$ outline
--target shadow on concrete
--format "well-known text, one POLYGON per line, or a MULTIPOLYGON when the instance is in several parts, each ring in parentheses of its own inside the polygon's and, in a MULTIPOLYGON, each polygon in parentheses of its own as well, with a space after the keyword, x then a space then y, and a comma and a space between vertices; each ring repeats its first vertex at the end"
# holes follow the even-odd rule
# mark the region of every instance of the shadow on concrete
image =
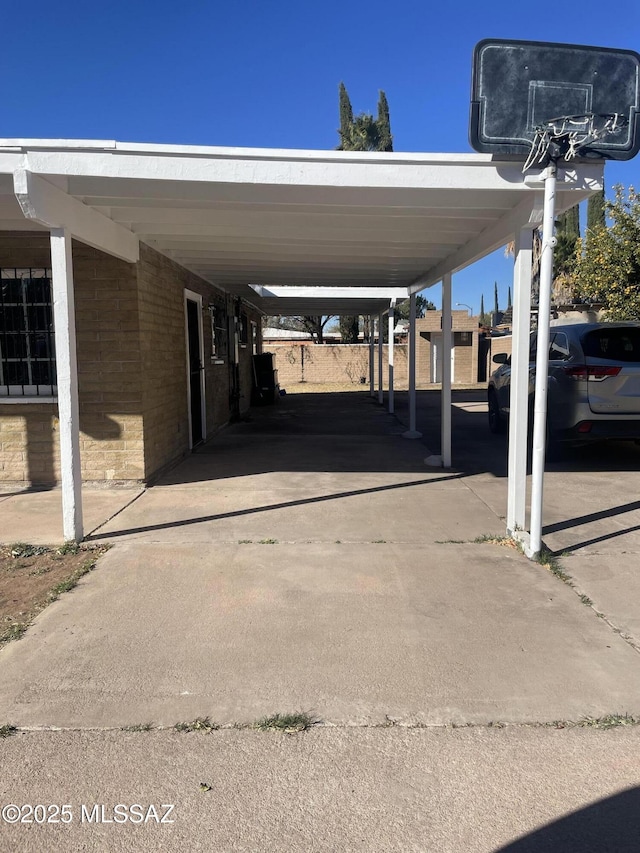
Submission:
POLYGON ((495 851, 495 853, 636 853, 640 848, 640 788, 636 787, 591 804, 556 821, 495 851))
MULTIPOLYGON (((507 476, 508 435, 494 435, 489 431, 487 412, 487 393, 485 389, 452 390, 452 458, 454 469, 471 474, 490 473, 497 477, 503 478, 507 476)), ((640 447, 632 442, 610 441, 590 444, 580 447, 567 448, 562 459, 555 463, 546 462, 546 471, 640 471, 640 447)), ((423 434, 423 439, 435 454, 440 452, 440 420, 441 390, 419 390, 417 397, 417 427, 423 434)), ((396 391, 395 398, 396 415, 402 423, 408 424, 408 393, 396 391)))
POLYGON ((321 503, 340 499, 425 485, 464 478, 464 474, 453 474, 444 476, 361 489, 340 492, 336 493, 248 508, 222 513, 179 520, 167 523, 147 525, 100 534, 97 527, 84 541, 111 539, 133 534, 151 532, 165 529, 181 527, 256 514, 276 510, 321 503))

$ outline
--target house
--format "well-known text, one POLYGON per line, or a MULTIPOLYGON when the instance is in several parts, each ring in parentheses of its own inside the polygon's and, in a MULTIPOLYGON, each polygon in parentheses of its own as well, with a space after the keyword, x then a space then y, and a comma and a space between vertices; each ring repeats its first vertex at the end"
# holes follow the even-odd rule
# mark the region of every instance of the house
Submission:
MULTIPOLYGON (((74 240, 71 247, 74 281, 82 481, 103 481, 128 485, 149 482, 188 453, 190 449, 249 408, 252 382, 251 355, 261 349, 259 311, 218 288, 141 242, 139 259, 132 264, 74 240)), ((6 486, 49 486, 60 482, 56 362, 52 323, 51 250, 48 232, 4 231, 0 235, 0 483, 6 486)))

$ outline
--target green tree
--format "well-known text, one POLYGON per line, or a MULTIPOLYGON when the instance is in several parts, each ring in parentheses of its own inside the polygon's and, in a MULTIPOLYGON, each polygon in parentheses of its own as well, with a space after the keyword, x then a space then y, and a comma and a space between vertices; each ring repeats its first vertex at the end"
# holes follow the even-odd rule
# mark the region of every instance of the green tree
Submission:
POLYGON ((494 312, 497 313, 499 312, 498 286, 498 285, 497 286, 497 281, 495 282, 494 283, 494 312))
POLYGON ((480 304, 480 323, 483 325, 487 325, 486 319, 487 320, 485 311, 484 302, 484 297, 482 293, 480 304))
POLYGON ((339 88, 339 107, 340 129, 339 127, 340 143, 337 150, 345 150, 343 142, 349 138, 350 134, 350 130, 353 123, 353 111, 349 96, 343 82, 341 82, 339 88))
POLYGON ((393 145, 390 124, 389 108, 385 92, 380 89, 378 104, 378 115, 377 122, 379 134, 379 147, 377 150, 388 152, 393 151, 393 145))
POLYGON ((512 307, 512 301, 511 286, 509 286, 508 289, 507 305, 507 309, 511 309, 512 307))
MULTIPOLYGON (((436 310, 435 304, 421 295, 422 294, 416 294, 416 317, 420 318, 424 317, 427 310, 436 310)), ((410 309, 410 301, 406 300, 395 307, 395 314, 396 318, 407 320, 409 319, 410 309)))
MULTIPOLYGON (((381 152, 392 151, 392 139, 388 103, 385 93, 380 89, 378 104, 378 118, 374 119, 370 113, 361 113, 354 117, 351 102, 345 86, 341 81, 339 88, 339 112, 340 126, 339 130, 340 142, 337 150, 352 151, 377 151, 381 152)), ((340 320, 340 329, 343 343, 349 343, 358 341, 359 316, 343 316, 340 320)))
POLYGON ((587 208, 587 223, 586 238, 588 241, 590 233, 594 233, 606 225, 605 196, 603 187, 601 191, 589 198, 587 208))
POLYGON ((556 245, 554 251, 554 270, 553 274, 554 280, 560 276, 571 276, 575 265, 575 255, 577 242, 580 238, 579 211, 579 206, 575 205, 559 216, 556 222, 556 245))
POLYGON ((384 92, 380 89, 378 104, 378 115, 375 119, 372 114, 363 112, 354 117, 351 102, 345 86, 341 81, 339 88, 339 111, 340 125, 339 132, 340 140, 337 150, 360 151, 370 151, 389 152, 393 150, 388 101, 384 92))
POLYGON ((640 320, 640 194, 631 187, 626 191, 619 184, 615 189, 614 201, 605 200, 605 212, 611 224, 597 226, 588 235, 587 239, 577 242, 573 295, 585 300, 603 303, 607 320, 640 320))
POLYGON ((348 344, 351 343, 357 343, 359 336, 359 315, 345 315, 340 317, 340 321, 339 325, 342 343, 348 344))

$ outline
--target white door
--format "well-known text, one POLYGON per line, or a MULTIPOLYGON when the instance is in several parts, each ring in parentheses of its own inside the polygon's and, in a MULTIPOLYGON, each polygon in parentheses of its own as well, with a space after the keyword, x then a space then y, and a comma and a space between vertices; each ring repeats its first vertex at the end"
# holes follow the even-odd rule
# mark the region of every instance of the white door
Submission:
MULTIPOLYGON (((443 337, 443 333, 431 333, 431 370, 432 382, 438 383, 442 383, 442 362, 444 350, 443 337)), ((451 346, 451 382, 454 383, 455 346, 451 346)))

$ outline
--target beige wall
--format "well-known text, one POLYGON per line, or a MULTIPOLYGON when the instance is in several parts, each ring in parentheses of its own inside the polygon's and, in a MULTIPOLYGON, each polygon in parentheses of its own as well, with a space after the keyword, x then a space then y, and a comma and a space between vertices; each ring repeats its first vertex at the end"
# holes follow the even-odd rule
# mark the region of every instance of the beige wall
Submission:
MULTIPOLYGON (((289 343, 265 343, 265 349, 275 354, 275 366, 278 372, 278 381, 281 388, 292 388, 303 381, 310 383, 350 384, 368 386, 369 382, 369 344, 329 344, 325 345, 289 343), (361 382, 363 376, 365 381, 361 382)), ((407 382, 407 344, 396 344, 394 350, 394 387, 400 387, 407 382)), ((387 362, 388 358, 387 346, 383 346, 383 373, 385 388, 388 380, 387 362)), ((377 383, 377 345, 374 369, 377 383)))
MULTIPOLYGON (((203 295, 203 327, 206 415, 208 437, 229 420, 229 362, 213 363, 208 303, 225 308, 225 297, 207 283, 143 244, 139 264, 129 264, 74 241, 73 249, 80 411, 80 436, 82 475, 85 481, 137 482, 150 479, 189 452, 184 288, 203 295)), ((57 404, 0 403, 0 484, 49 485, 60 481, 57 404)), ((0 267, 50 267, 49 234, 0 233, 0 267)), ((241 412, 250 405, 251 344, 240 350, 241 412)))
MULTIPOLYGON (((288 342, 268 342, 264 347, 275 354, 279 382, 282 388, 293 387, 301 382, 334 384, 339 383, 361 384, 361 377, 365 377, 365 385, 369 384, 369 344, 323 344, 288 342)), ((478 373, 478 331, 477 318, 468 318, 468 311, 452 311, 455 355, 454 384, 476 384, 478 373)), ((418 336, 416 342, 416 381, 418 386, 425 386, 434 382, 431 346, 431 335, 441 333, 441 311, 428 311, 425 317, 417 320, 416 325, 418 336)), ((408 384, 408 343, 394 345, 394 386, 399 389, 406 388, 408 384)), ((387 345, 383 346, 383 386, 388 386, 387 345)), ((376 344, 374 370, 377 384, 377 348, 376 344)))

